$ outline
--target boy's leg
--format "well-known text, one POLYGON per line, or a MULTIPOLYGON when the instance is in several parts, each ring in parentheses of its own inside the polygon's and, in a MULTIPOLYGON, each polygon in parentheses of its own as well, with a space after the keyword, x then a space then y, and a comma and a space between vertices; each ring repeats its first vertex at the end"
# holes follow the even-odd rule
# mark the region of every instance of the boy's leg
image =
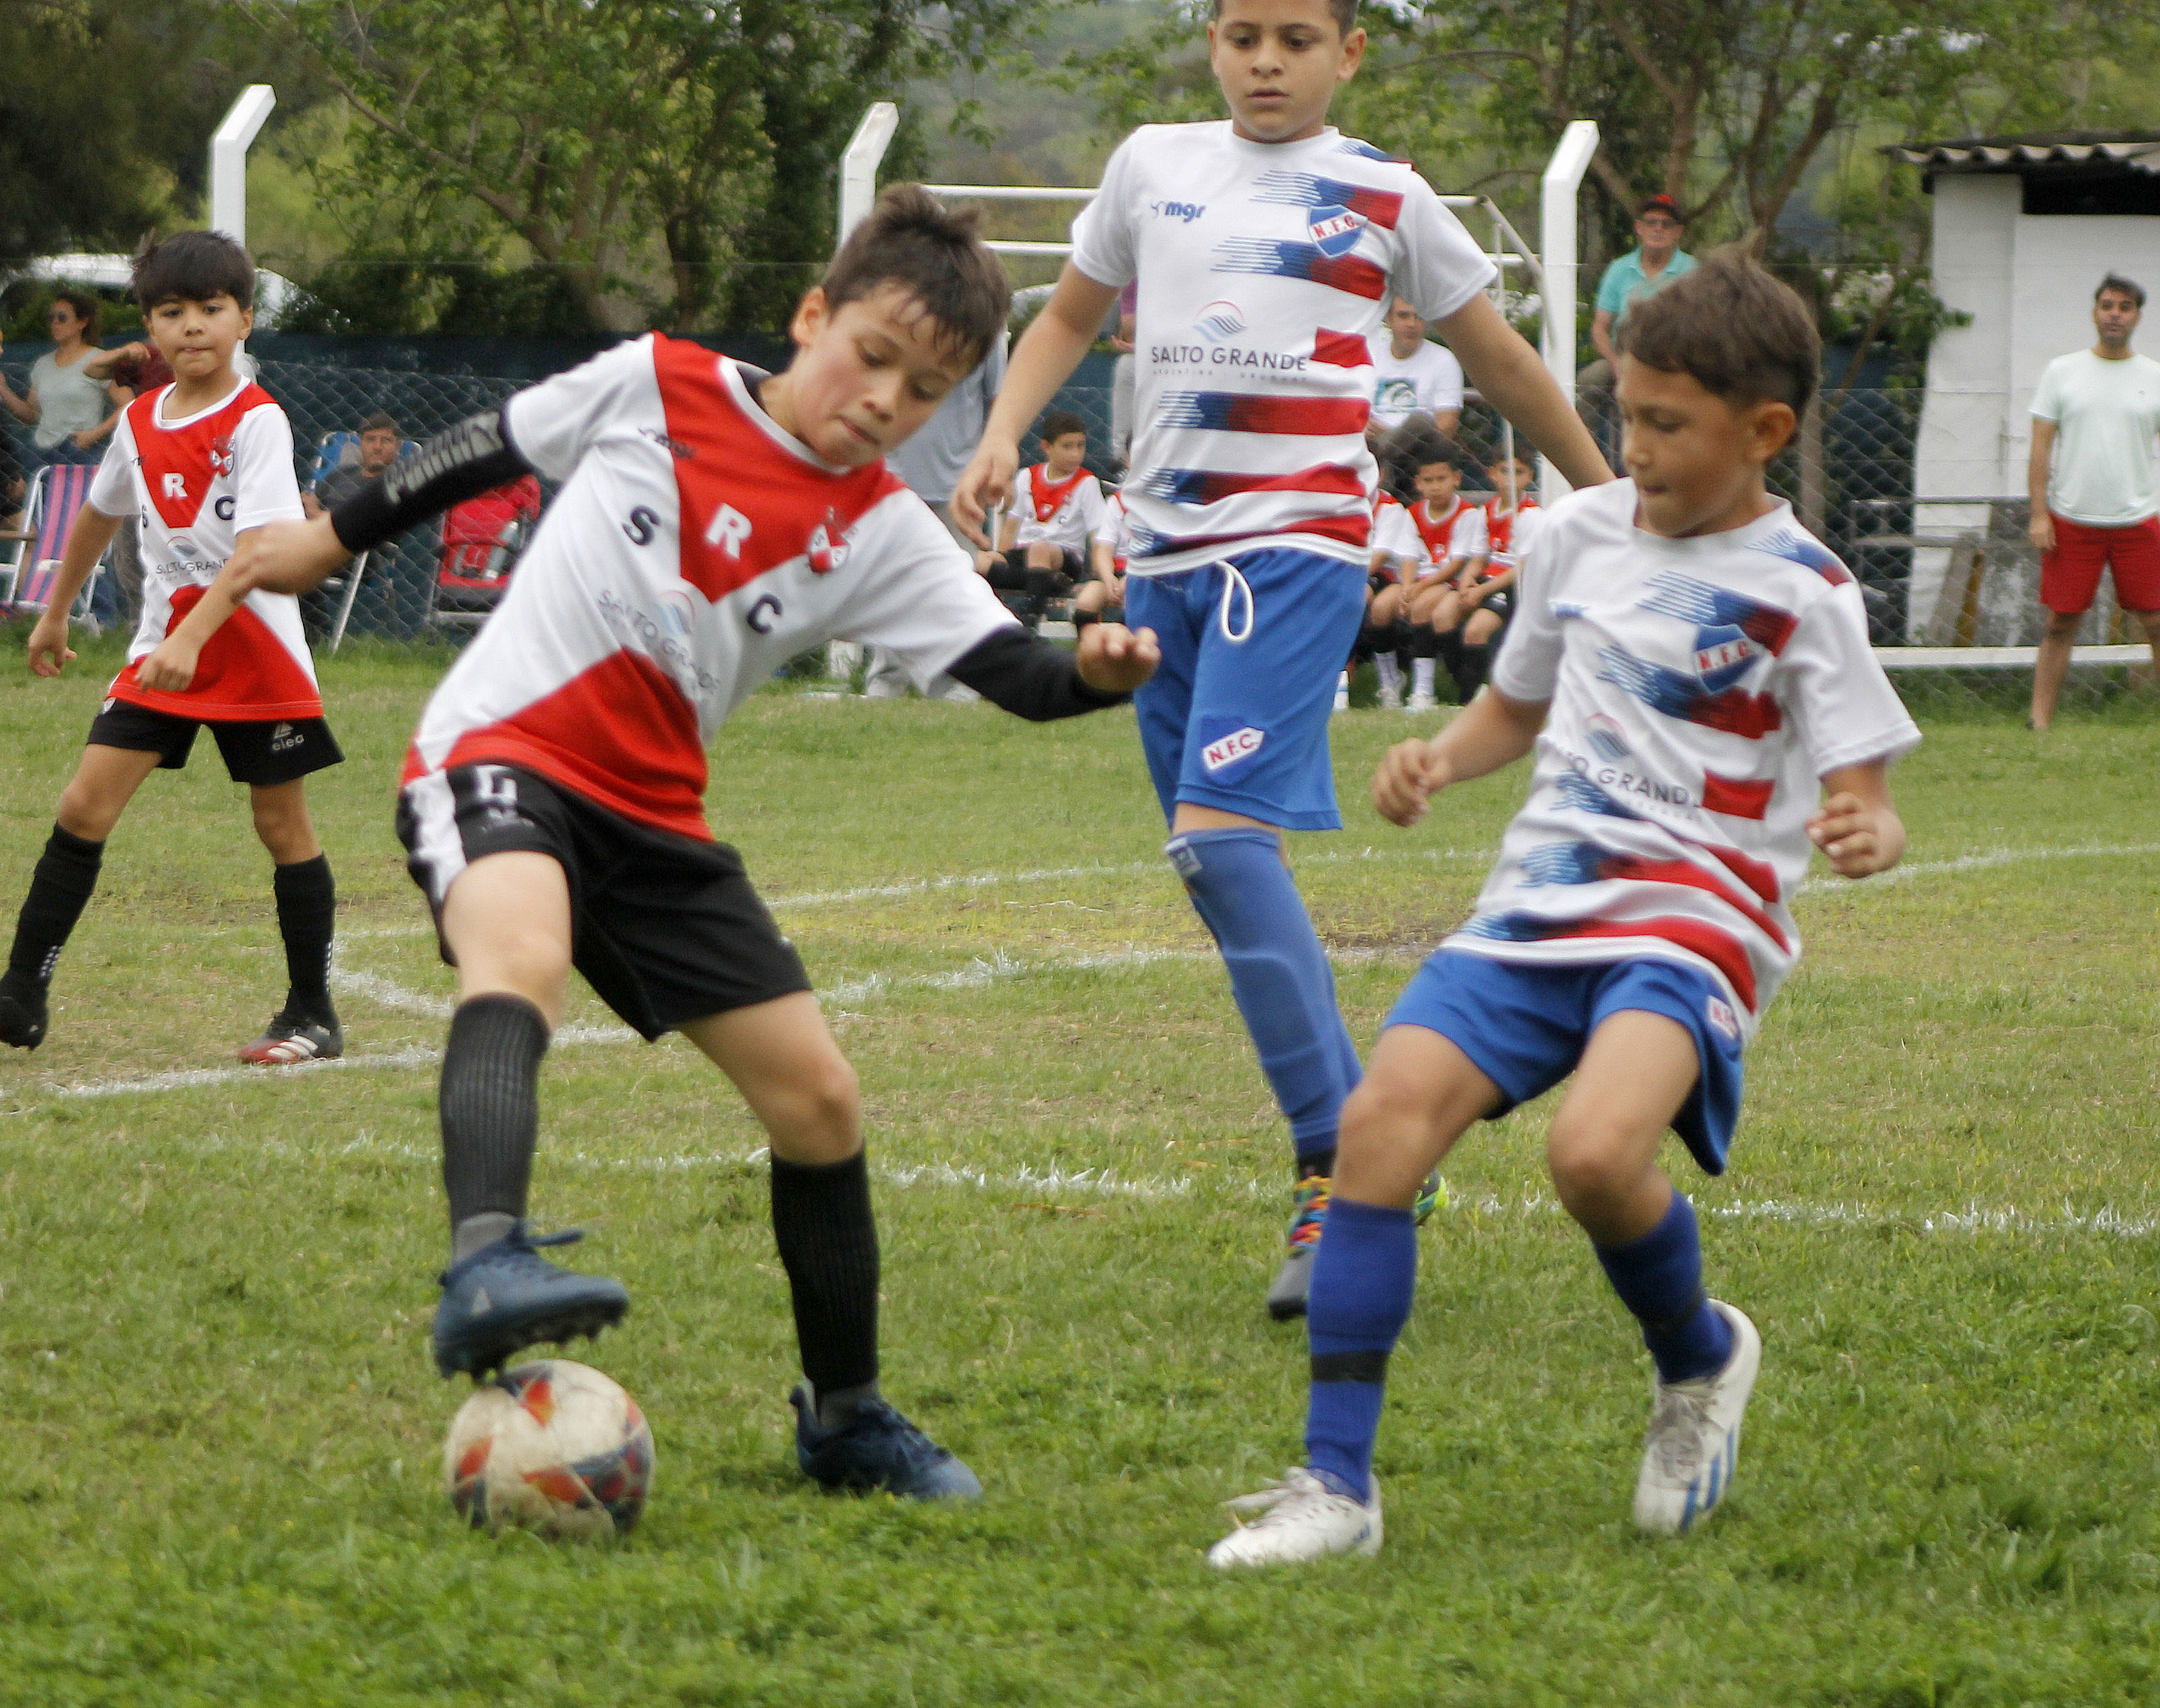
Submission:
POLYGON ((288 994, 262 1035, 241 1051, 241 1060, 252 1065, 285 1065, 341 1056, 344 1038, 327 983, 335 926, 335 889, 330 867, 314 833, 306 804, 304 779, 272 785, 251 784, 251 808, 257 834, 273 859, 273 896, 288 973, 288 994))
POLYGON ((1682 1531, 1721 1498, 1736 1461, 1738 1429, 1759 1358, 1759 1340, 1744 1315, 1711 1300, 1704 1290, 1698 1229, 1692 1207, 1657 1165, 1657 1150, 1702 1072, 1698 1040, 1685 1025, 1662 1013, 1624 1009, 1605 1018, 1594 1030, 1548 1137, 1548 1161, 1562 1204, 1590 1235, 1614 1291, 1638 1321, 1657 1368, 1659 1399, 1636 1493, 1635 1519, 1645 1529, 1682 1531))
POLYGON ((861 1136, 858 1079, 830 1033, 813 994, 800 992, 685 1024, 678 1029, 733 1081, 770 1135, 771 1214, 776 1246, 789 1281, 805 1383, 797 1390, 798 1459, 806 1472, 830 1486, 873 1487, 921 1498, 977 1498, 981 1486, 968 1468, 909 1424, 880 1395, 877 1328, 880 1254, 861 1136))
POLYGON ((1380 1541, 1379 1508, 1370 1463, 1383 1403, 1387 1362, 1410 1311, 1416 1261, 1414 1202, 1425 1179, 1472 1123, 1500 1105, 1502 1093, 1453 1041, 1421 1025, 1398 1025, 1384 1031, 1364 1078, 1343 1106, 1335 1189, 1314 1266, 1308 1317, 1311 1358, 1305 1466, 1263 1496, 1266 1515, 1215 1545, 1208 1558, 1218 1566, 1296 1562, 1342 1552, 1376 1553, 1380 1541))
POLYGON ((47 993, 58 959, 97 882, 104 844, 132 795, 164 757, 158 751, 140 751, 94 744, 86 746, 75 773, 63 792, 55 826, 36 866, 18 917, 6 970, 0 977, 0 1043, 34 1050, 45 1036, 49 1016, 47 993))

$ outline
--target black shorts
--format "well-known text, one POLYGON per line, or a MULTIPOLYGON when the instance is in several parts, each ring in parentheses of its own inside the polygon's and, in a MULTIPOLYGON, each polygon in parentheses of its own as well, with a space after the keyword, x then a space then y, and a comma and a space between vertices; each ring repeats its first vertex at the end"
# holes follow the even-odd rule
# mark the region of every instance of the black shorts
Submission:
POLYGON ((569 879, 574 966, 611 1010, 650 1041, 681 1025, 812 988, 801 959, 753 889, 735 849, 637 823, 530 771, 506 765, 478 763, 417 778, 401 792, 396 830, 408 853, 408 871, 428 897, 439 930, 444 898, 467 864, 508 850, 537 852, 557 859, 569 879))
POLYGON ((117 699, 107 699, 91 725, 86 744, 159 754, 159 768, 180 769, 185 766, 198 730, 209 728, 233 781, 271 787, 289 782, 342 761, 344 755, 323 719, 253 721, 198 720, 117 699))
POLYGON ((1029 547, 1019 546, 1003 553, 1001 564, 993 564, 988 579, 993 587, 1007 590, 1034 590, 1060 598, 1090 577, 1091 572, 1084 558, 1069 547, 1061 547, 1062 565, 1056 569, 1030 571, 1027 563, 1029 547), (1042 578, 1062 578, 1062 584, 1054 579, 1045 584, 1042 578))
POLYGON ((1511 589, 1504 589, 1488 596, 1482 600, 1478 609, 1489 611, 1500 619, 1503 626, 1512 610, 1511 589))

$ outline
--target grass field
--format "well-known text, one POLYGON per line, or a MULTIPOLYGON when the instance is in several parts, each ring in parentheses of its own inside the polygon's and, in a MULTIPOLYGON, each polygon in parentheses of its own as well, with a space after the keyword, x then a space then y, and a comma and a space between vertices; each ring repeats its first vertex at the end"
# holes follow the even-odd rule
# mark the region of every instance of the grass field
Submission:
MULTIPOLYGON (((105 885, 61 966, 50 1041, 0 1063, 1 1702, 31 1704, 1218 1704, 2099 1705, 2160 1700, 2160 1156, 2158 729, 2147 714, 2070 719, 2038 739, 2002 717, 1937 719, 1898 780, 1913 839, 1904 872, 1860 887, 1814 884, 1799 906, 1808 956, 1759 1039, 1732 1172, 1712 1183, 1672 1160, 1703 1210, 1712 1286, 1756 1316, 1767 1348, 1736 1494, 1703 1535, 1655 1544, 1627 1523, 1648 1362, 1541 1177, 1542 1108, 1474 1133, 1448 1165, 1451 1204, 1424 1232, 1419 1308, 1399 1357, 1379 1456, 1390 1539, 1379 1560, 1225 1581, 1201 1563, 1227 1498, 1295 1460, 1303 1343, 1260 1311, 1286 1194, 1286 1146, 1204 937, 1165 866, 1127 713, 1033 729, 982 708, 757 698, 716 747, 713 811, 803 951, 864 1081, 886 1252, 886 1389, 983 1475, 990 1498, 961 1512, 821 1496, 794 1472, 787 1434, 793 1352, 751 1121, 686 1045, 634 1046, 584 998, 546 1069, 536 1215, 589 1233, 574 1261, 627 1282, 634 1313, 592 1353, 644 1403, 660 1453, 646 1525, 623 1546, 584 1551, 460 1530, 438 1488, 439 1438, 462 1391, 435 1379, 423 1342, 444 1245, 432 1098, 448 986, 389 827, 395 765, 435 664, 385 653, 331 663, 325 690, 350 758, 314 795, 340 884, 345 1067, 273 1077, 224 1070, 283 991, 264 858, 208 744, 188 772, 157 775, 112 842, 105 885)), ((1420 956, 1472 897, 1523 774, 1464 787, 1411 834, 1371 813, 1363 778, 1406 719, 1364 712, 1336 721, 1347 833, 1297 839, 1296 860, 1362 1047, 1420 956)), ((111 661, 101 654, 61 685, 0 677, 0 905, 9 919, 111 661)))

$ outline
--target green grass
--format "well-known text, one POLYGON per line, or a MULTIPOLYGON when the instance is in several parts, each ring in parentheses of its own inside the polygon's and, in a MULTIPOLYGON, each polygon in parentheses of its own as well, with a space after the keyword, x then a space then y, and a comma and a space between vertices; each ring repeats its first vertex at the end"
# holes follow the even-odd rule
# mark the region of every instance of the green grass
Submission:
MULTIPOLYGON (((2152 723, 2110 708, 2034 739, 2011 719, 1945 718, 1897 778, 1913 837, 1908 875, 1804 897, 1807 958, 1752 1053, 1748 1112, 1725 1180, 1675 1166, 1705 1209, 1712 1283, 1762 1324, 1767 1350, 1737 1492, 1706 1534, 1675 1544, 1637 1538, 1625 1518, 1647 1384, 1630 1329, 1541 1178, 1541 1107, 1473 1134, 1448 1165, 1452 1206, 1425 1232, 1419 1308, 1399 1358, 1379 1457, 1390 1534, 1382 1557, 1294 1576, 1217 1579, 1199 1558, 1223 1524, 1216 1506, 1295 1457, 1302 1342, 1259 1311, 1287 1184, 1284 1142, 1219 973, 1160 854, 1129 714, 1035 729, 979 707, 844 703, 772 693, 751 701, 714 749, 714 818, 781 907, 864 1077, 886 1252, 887 1389, 983 1474, 991 1498, 969 1512, 822 1497, 793 1472, 787 1431, 792 1345, 750 1120, 687 1046, 565 1043, 548 1063, 537 1213, 591 1231, 578 1259, 631 1285, 635 1313, 595 1353, 652 1416, 660 1463, 646 1524, 626 1545, 585 1551, 460 1530, 437 1487, 439 1443, 460 1391, 434 1379, 423 1343, 443 1241, 428 1062, 87 1096, 95 1083, 225 1065, 280 994, 265 864, 212 752, 152 781, 112 842, 105 885, 62 964, 51 1041, 0 1072, 0 1702, 33 1704, 2103 1704, 2160 1697, 2160 1303, 2154 1295, 2160 784, 2152 723), (833 901, 948 874, 996 880, 833 901)), ((397 756, 439 659, 379 652, 330 665, 325 689, 350 759, 314 792, 344 896, 345 1015, 356 1056, 434 1049, 441 1020, 383 999, 449 993, 389 825, 397 756)), ((1521 774, 1464 787, 1409 835, 1373 817, 1363 780, 1405 719, 1361 712, 1335 728, 1348 832, 1298 839, 1297 859, 1362 1046, 1422 953, 1473 895, 1521 774)), ((58 684, 0 678, 0 906, 25 882, 112 656, 58 684)))

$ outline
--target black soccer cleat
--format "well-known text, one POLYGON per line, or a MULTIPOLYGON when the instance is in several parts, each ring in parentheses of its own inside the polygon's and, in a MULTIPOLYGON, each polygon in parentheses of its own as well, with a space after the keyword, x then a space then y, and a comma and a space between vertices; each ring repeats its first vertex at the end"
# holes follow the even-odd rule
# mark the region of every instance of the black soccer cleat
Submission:
POLYGON ((49 1011, 44 989, 35 985, 11 989, 0 982, 0 1043, 34 1051, 45 1038, 49 1023, 49 1011))
POLYGON ((273 1017, 262 1035, 241 1048, 238 1059, 247 1065, 270 1067, 301 1064, 312 1061, 336 1059, 344 1054, 343 1031, 335 1021, 324 1023, 287 1010, 273 1017))
POLYGON ((881 1398, 863 1401, 840 1423, 828 1430, 818 1423, 808 1383, 798 1385, 789 1398, 797 1414, 796 1440, 798 1463, 804 1472, 828 1489, 888 1493, 907 1498, 974 1500, 981 1498, 982 1485, 970 1469, 950 1451, 938 1446, 881 1398))
POLYGON ((504 1366, 520 1349, 538 1342, 562 1343, 579 1334, 595 1337, 601 1328, 618 1324, 627 1311, 627 1290, 613 1279, 585 1275, 559 1268, 538 1255, 537 1249, 572 1243, 583 1237, 577 1229, 531 1239, 520 1220, 507 1235, 454 1264, 439 1278, 444 1291, 433 1323, 433 1348, 439 1371, 446 1378, 463 1371, 478 1380, 504 1366))

